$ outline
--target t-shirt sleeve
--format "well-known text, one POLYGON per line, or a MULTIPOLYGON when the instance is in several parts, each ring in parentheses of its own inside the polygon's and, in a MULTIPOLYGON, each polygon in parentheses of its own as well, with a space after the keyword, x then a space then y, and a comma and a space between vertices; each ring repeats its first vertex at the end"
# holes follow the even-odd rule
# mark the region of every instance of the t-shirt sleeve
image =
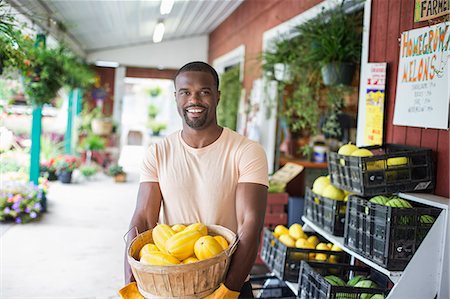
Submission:
POLYGON ((239 166, 239 176, 238 183, 256 183, 268 186, 268 164, 266 154, 264 150, 261 145, 255 142, 251 142, 244 150, 240 159, 239 166))
POLYGON ((159 182, 158 174, 157 169, 157 145, 155 144, 151 144, 145 152, 143 161, 141 165, 140 172, 140 182, 159 182))

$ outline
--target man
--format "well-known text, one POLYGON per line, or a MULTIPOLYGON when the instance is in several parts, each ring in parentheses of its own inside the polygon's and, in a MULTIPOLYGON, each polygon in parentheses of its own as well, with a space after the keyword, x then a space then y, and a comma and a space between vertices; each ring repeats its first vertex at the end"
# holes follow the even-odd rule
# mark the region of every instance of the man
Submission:
MULTIPOLYGON (((137 204, 130 227, 137 227, 139 233, 154 227, 158 221, 169 224, 201 222, 207 224, 216 224, 224 226, 238 234, 240 238, 239 244, 235 252, 224 284, 207 298, 238 298, 240 292, 242 298, 252 298, 250 282, 246 281, 256 256, 260 234, 263 224, 267 197, 268 169, 265 153, 260 145, 226 128, 222 128, 217 124, 216 109, 220 99, 219 80, 217 73, 210 65, 202 62, 193 62, 185 65, 177 73, 175 79, 175 95, 178 111, 183 120, 183 129, 169 136, 157 144, 151 145, 146 152, 142 168, 137 204)), ((129 266, 125 259, 125 282, 129 283, 134 280, 129 266)), ((129 237, 128 244, 135 235, 129 237)))

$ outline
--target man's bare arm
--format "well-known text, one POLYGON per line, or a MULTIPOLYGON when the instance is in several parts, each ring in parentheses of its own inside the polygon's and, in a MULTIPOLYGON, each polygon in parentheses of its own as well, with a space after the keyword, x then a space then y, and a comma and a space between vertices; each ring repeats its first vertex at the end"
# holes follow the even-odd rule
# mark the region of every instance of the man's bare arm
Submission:
MULTIPOLYGON (((140 233, 156 226, 158 219, 161 205, 162 197, 159 185, 159 183, 153 182, 144 182, 140 184, 138 194, 136 207, 129 228, 131 229, 128 235, 126 249, 128 247, 132 240, 136 235, 136 230, 133 228, 136 227, 138 232, 140 233)), ((135 280, 132 273, 131 268, 127 260, 127 253, 125 250, 125 259, 124 263, 125 277, 125 285, 135 280)))
POLYGON ((225 286, 230 289, 239 292, 254 263, 256 257, 260 239, 260 235, 263 227, 267 200, 267 187, 263 185, 252 183, 240 183, 237 188, 236 195, 236 206, 238 221, 238 234, 240 238, 239 244, 236 251, 233 256, 229 271, 225 282, 225 286))

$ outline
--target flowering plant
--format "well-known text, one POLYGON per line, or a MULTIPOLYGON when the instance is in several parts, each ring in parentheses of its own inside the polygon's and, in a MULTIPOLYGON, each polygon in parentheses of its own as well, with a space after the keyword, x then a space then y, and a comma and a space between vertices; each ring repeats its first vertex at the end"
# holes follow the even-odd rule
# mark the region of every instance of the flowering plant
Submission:
POLYGON ((56 158, 54 163, 57 173, 64 172, 64 171, 69 172, 70 172, 76 169, 79 165, 79 161, 77 157, 69 155, 61 155, 56 158))
POLYGON ((38 218, 40 216, 42 209, 41 201, 48 189, 48 183, 46 179, 40 178, 38 186, 23 180, 14 180, 12 177, 11 180, 5 180, 0 191, 0 221, 13 221, 16 223, 26 223, 38 218))

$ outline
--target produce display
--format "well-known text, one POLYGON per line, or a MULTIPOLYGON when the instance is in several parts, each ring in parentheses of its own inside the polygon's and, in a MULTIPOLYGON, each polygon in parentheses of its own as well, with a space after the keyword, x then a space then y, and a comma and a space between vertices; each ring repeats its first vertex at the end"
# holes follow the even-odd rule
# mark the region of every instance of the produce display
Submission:
POLYGON ((381 146, 377 146, 363 147, 359 148, 354 145, 349 143, 344 145, 339 148, 338 152, 329 152, 328 167, 332 183, 336 186, 353 192, 362 196, 372 196, 380 194, 390 194, 400 192, 406 192, 423 190, 432 191, 435 182, 434 163, 431 150, 404 145, 390 144, 385 144, 381 146))
MULTIPOLYGON (((274 230, 272 234, 282 243, 288 247, 304 249, 311 249, 320 250, 341 252, 343 250, 336 245, 329 243, 320 242, 319 238, 315 235, 307 235, 303 230, 302 226, 298 223, 294 223, 288 228, 283 225, 277 225, 274 230)), ((340 257, 326 253, 314 252, 308 253, 295 252, 294 255, 297 259, 312 259, 318 261, 327 261, 331 263, 337 263, 340 257)))
POLYGON ((187 264, 210 258, 218 254, 227 249, 229 245, 227 241, 223 236, 217 235, 214 236, 208 235, 208 228, 203 223, 196 223, 186 226, 182 224, 176 224, 172 226, 165 224, 159 224, 152 230, 152 236, 154 243, 145 244, 140 250, 139 255, 139 262, 150 265, 164 265, 187 264))

